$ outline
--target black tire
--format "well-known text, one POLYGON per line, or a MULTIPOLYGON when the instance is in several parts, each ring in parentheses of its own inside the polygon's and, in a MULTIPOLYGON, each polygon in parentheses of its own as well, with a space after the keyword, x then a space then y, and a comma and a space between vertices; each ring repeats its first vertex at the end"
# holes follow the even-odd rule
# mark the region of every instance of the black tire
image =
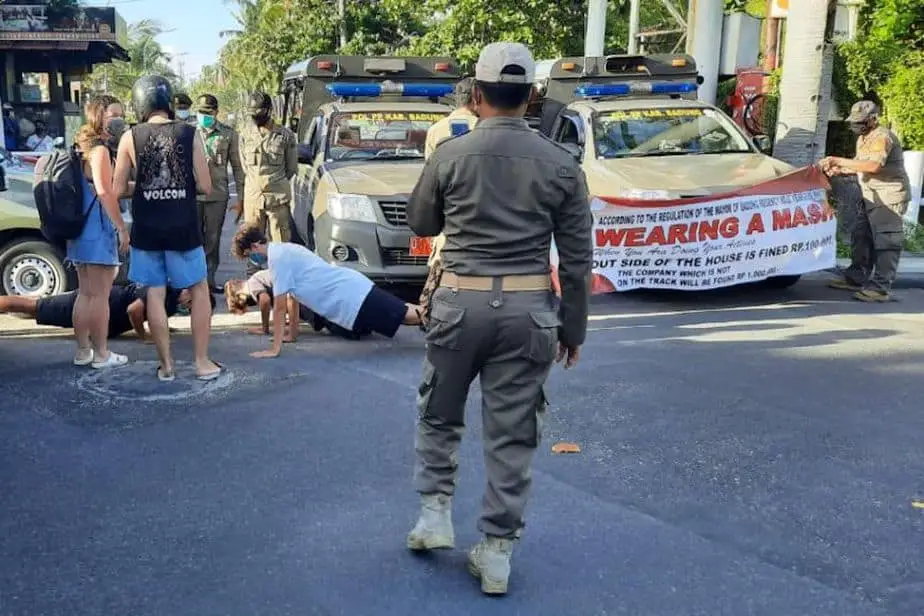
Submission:
POLYGON ((778 276, 769 278, 759 283, 766 288, 779 290, 786 289, 796 284, 801 279, 801 275, 789 275, 785 276, 778 276))
POLYGON ((56 247, 45 241, 28 239, 14 241, 0 248, 0 295, 27 295, 37 297, 45 297, 66 292, 76 287, 75 275, 64 267, 64 255, 56 247))

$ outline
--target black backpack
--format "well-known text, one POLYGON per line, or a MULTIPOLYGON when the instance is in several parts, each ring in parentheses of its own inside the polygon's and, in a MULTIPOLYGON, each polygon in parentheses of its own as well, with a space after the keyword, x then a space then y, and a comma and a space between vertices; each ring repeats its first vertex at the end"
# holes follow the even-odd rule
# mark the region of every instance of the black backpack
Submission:
POLYGON ((50 153, 41 157, 36 164, 34 169, 33 192, 35 203, 40 217, 42 234, 51 242, 59 245, 79 237, 85 226, 91 207, 84 213, 83 192, 81 183, 82 161, 76 147, 66 148, 57 148, 50 153))

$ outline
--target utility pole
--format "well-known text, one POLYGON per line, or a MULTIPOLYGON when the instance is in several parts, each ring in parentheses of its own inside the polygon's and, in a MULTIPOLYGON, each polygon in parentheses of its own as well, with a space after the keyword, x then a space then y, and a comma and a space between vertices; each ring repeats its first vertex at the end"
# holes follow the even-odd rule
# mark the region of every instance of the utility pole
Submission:
POLYGON ((687 37, 687 53, 695 58, 698 70, 703 80, 698 92, 698 99, 709 104, 716 104, 719 66, 724 18, 724 0, 690 0, 689 5, 687 37))
POLYGON ((607 14, 608 0, 588 0, 588 6, 586 23, 585 44, 585 57, 600 57, 604 55, 605 41, 606 20, 607 14))
POLYGON ((629 28, 628 34, 629 38, 628 43, 628 54, 638 54, 640 18, 640 0, 630 0, 630 5, 629 28))

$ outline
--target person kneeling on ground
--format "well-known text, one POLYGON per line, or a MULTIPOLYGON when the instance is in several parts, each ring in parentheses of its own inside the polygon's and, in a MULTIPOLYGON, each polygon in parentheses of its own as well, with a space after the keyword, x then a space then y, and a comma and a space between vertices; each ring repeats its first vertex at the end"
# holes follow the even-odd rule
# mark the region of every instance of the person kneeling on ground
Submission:
MULTIPOLYGON (((305 247, 294 243, 268 243, 265 233, 258 224, 243 224, 236 233, 232 242, 232 254, 242 260, 249 258, 264 264, 270 273, 274 298, 273 313, 274 331, 273 346, 270 350, 253 353, 253 357, 266 358, 278 356, 282 348, 284 316, 290 309, 287 299, 288 294, 318 315, 339 326, 354 332, 376 332, 390 338, 394 336, 401 325, 420 325, 420 306, 408 304, 375 286, 371 280, 356 270, 329 264, 305 247)), ((297 335, 297 311, 290 334, 297 335)))
MULTIPOLYGON (((273 305, 272 278, 270 271, 265 269, 257 272, 246 281, 234 279, 230 280, 225 284, 224 291, 229 313, 237 315, 244 315, 250 307, 259 306, 261 314, 261 327, 249 328, 248 333, 258 335, 270 335, 270 321, 273 305)), ((284 335, 283 342, 294 342, 298 334, 298 326, 292 331, 289 326, 297 314, 297 320, 311 323, 315 332, 319 332, 326 328, 332 334, 351 340, 358 340, 364 335, 368 335, 371 331, 359 333, 345 329, 312 312, 308 307, 300 304, 290 295, 287 299, 287 315, 289 319, 284 335)))
MULTIPOLYGON (((73 314, 78 292, 72 291, 43 298, 16 296, 0 296, 0 314, 19 313, 35 319, 36 324, 66 328, 73 328, 73 314)), ((133 329, 141 341, 150 341, 143 325, 147 319, 147 288, 131 284, 123 286, 113 285, 109 294, 109 307, 108 338, 114 338, 133 329)), ((188 305, 190 301, 189 292, 185 290, 168 289, 165 301, 165 309, 169 317, 176 314, 180 305, 188 305)))

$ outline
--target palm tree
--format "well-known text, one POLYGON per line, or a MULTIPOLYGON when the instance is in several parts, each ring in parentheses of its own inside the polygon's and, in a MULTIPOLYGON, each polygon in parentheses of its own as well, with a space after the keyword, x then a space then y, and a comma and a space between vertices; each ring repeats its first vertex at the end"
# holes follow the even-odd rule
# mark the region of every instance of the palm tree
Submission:
POLYGON ((831 0, 801 0, 790 4, 786 28, 782 77, 780 88, 780 100, 774 156, 796 166, 803 166, 814 163, 824 155, 828 118, 831 101, 831 81, 833 61, 833 48, 826 40, 831 0))
POLYGON ((122 43, 130 59, 128 62, 115 61, 111 64, 102 66, 96 70, 89 80, 93 89, 110 93, 125 101, 129 100, 132 86, 137 79, 144 75, 159 74, 174 82, 179 79, 170 65, 171 56, 164 51, 157 38, 164 30, 161 24, 153 20, 143 20, 130 25, 126 38, 122 43))

